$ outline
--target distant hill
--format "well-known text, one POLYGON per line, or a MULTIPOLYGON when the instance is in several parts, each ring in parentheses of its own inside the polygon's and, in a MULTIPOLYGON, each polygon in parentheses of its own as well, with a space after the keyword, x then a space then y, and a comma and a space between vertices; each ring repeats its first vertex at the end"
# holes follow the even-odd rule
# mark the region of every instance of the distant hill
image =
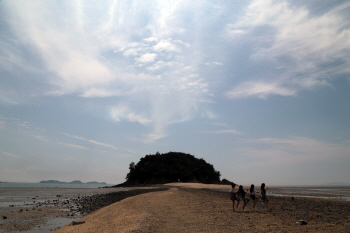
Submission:
POLYGON ((126 177, 127 181, 117 186, 130 186, 137 185, 160 184, 182 181, 183 182, 215 183, 220 183, 220 172, 215 170, 214 167, 203 159, 196 158, 192 155, 179 152, 170 152, 163 154, 157 153, 153 155, 147 155, 144 157, 136 164, 132 162, 129 167, 130 171, 126 177))
POLYGON ((63 182, 56 180, 48 180, 44 181, 45 180, 41 181, 40 182, 40 183, 57 184, 93 184, 100 185, 104 185, 108 184, 105 182, 101 182, 93 181, 85 183, 82 182, 78 180, 76 180, 69 182, 63 182))

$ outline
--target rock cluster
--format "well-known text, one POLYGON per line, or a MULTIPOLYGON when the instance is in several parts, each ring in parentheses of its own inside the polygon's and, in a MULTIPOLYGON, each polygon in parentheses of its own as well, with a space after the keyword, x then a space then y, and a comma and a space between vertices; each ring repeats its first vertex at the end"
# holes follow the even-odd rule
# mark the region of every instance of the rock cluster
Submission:
POLYGON ((89 196, 83 196, 75 198, 72 198, 71 200, 77 208, 78 212, 82 215, 86 215, 91 213, 101 208, 112 204, 126 198, 137 195, 150 192, 161 191, 168 189, 169 188, 162 188, 158 189, 136 189, 127 191, 113 192, 101 194, 96 194, 89 196))

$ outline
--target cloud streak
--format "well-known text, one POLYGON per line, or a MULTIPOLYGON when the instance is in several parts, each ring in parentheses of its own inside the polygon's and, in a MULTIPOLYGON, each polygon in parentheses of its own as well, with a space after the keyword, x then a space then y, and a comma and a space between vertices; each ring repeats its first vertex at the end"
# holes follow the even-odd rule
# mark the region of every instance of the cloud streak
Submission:
MULTIPOLYGON (((105 147, 115 149, 113 150, 117 150, 117 147, 114 146, 109 144, 100 142, 93 140, 82 137, 77 136, 73 135, 70 135, 66 133, 63 134, 65 135, 72 138, 80 140, 89 142, 89 143, 105 147)), ((84 148, 86 147, 82 147, 82 149, 84 148)), ((88 149, 87 147, 86 149, 88 149)))
POLYGON ((12 158, 21 159, 24 157, 17 155, 13 153, 8 152, 0 151, 1 153, 12 158))

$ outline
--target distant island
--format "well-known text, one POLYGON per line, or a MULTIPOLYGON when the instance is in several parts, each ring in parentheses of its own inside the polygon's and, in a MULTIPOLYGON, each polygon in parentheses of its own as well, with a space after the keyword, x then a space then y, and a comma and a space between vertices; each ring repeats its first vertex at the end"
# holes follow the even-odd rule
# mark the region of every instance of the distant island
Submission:
POLYGON ((42 180, 44 181, 40 181, 40 183, 55 184, 88 184, 101 185, 105 185, 108 183, 104 182, 100 182, 94 181, 84 183, 79 180, 75 180, 70 182, 63 182, 56 180, 42 180))

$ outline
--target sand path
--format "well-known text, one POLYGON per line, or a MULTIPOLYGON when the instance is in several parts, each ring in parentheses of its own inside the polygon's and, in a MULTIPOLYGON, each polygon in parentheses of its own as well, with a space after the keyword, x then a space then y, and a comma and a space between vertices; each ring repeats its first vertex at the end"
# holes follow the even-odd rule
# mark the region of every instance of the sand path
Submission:
MULTIPOLYGON (((285 215, 285 211, 280 207, 267 212, 261 211, 261 204, 258 203, 256 212, 252 212, 250 205, 246 208, 247 212, 232 212, 232 203, 229 199, 229 193, 224 193, 179 187, 173 187, 168 190, 143 194, 128 198, 101 209, 77 221, 76 225, 70 224, 54 232, 62 232, 67 233, 72 232, 77 233, 84 232, 166 232, 168 233, 177 232, 260 232, 344 232, 349 230, 349 221, 345 220, 337 225, 318 221, 310 222, 304 226, 296 224, 294 219, 285 215)), ((240 204, 240 210, 243 204, 240 204)))
MULTIPOLYGON (((62 232, 216 232, 212 229, 218 229, 217 217, 214 213, 217 206, 219 213, 223 207, 219 200, 217 204, 215 200, 207 200, 202 193, 198 194, 191 192, 182 191, 177 188, 171 188, 170 190, 152 193, 148 193, 126 199, 101 209, 77 221, 78 225, 68 225, 56 231, 57 233, 62 232)), ((223 208, 230 214, 230 205, 227 205, 223 208)), ((223 224, 229 226, 229 221, 223 224)), ((220 226, 225 228, 227 226, 220 226)))

